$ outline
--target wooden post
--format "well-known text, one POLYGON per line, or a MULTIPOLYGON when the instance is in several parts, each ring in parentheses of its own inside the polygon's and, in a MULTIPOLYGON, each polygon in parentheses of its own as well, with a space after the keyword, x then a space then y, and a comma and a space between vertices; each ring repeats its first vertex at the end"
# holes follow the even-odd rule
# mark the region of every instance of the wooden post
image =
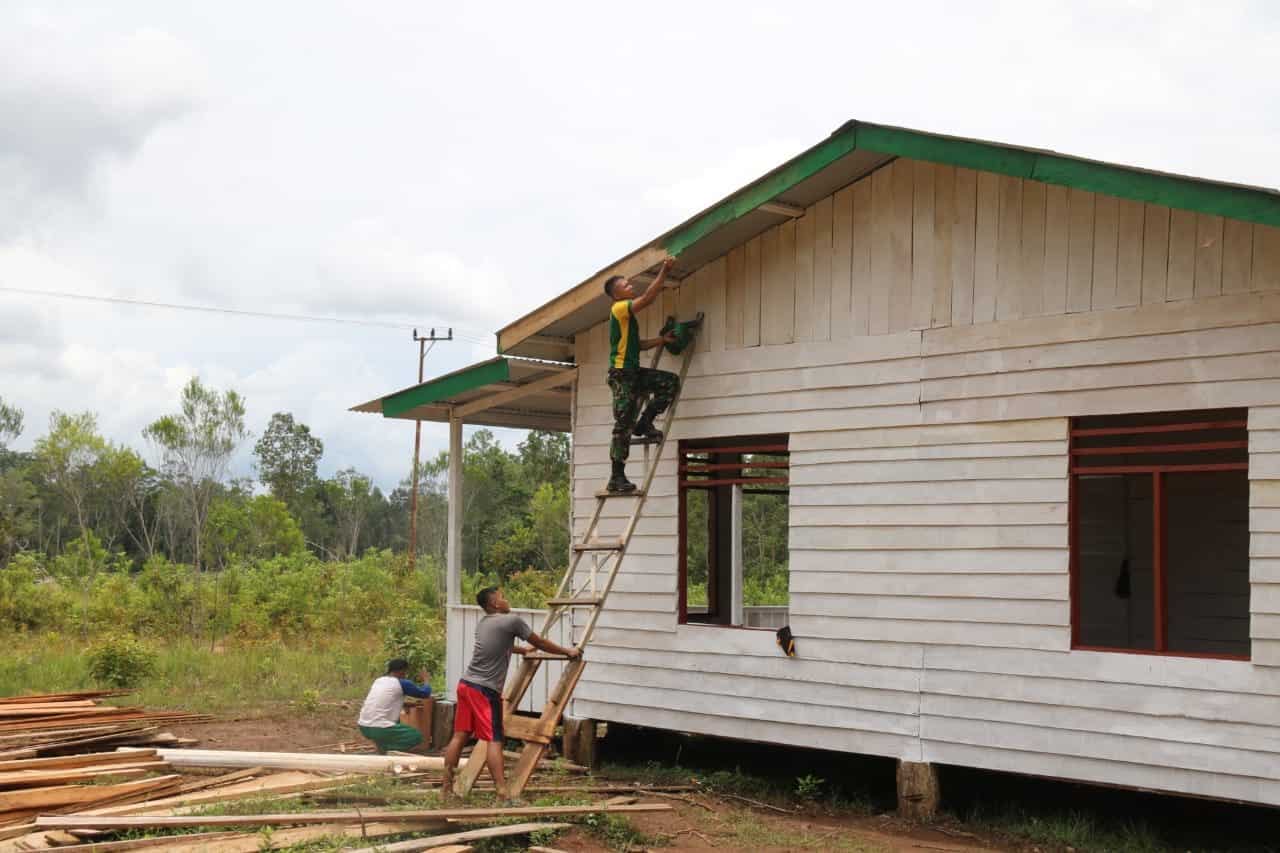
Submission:
POLYGON ((937 769, 931 764, 899 760, 897 770, 897 809, 899 816, 910 820, 931 821, 939 810, 940 790, 937 769))
POLYGON ((461 533, 462 529, 462 420, 450 414, 450 434, 448 480, 447 584, 447 604, 452 605, 460 604, 462 549, 461 533))
POLYGON ((588 767, 594 770, 598 768, 597 725, 595 720, 568 716, 563 717, 563 754, 567 761, 588 767))
POLYGON ((452 737, 456 705, 452 702, 444 700, 438 700, 435 704, 431 722, 431 745, 437 749, 443 749, 452 737))
POLYGON ((419 699, 416 704, 410 705, 406 704, 402 711, 402 721, 418 730, 423 735, 423 748, 431 748, 433 735, 434 698, 419 699))

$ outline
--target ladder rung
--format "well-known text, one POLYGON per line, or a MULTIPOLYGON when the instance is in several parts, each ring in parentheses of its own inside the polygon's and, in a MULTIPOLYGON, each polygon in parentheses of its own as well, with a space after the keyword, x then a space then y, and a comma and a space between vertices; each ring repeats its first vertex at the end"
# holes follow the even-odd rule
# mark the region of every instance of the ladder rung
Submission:
POLYGON ((595 497, 603 499, 616 498, 630 498, 644 496, 643 490, 638 489, 627 492, 612 492, 606 489, 601 489, 595 493, 595 497))
POLYGON ((546 602, 548 606, 598 606, 602 603, 604 599, 599 597, 591 597, 583 598, 579 597, 577 598, 563 598, 551 599, 546 602))
POLYGON ((503 730, 504 736, 524 741, 546 744, 550 742, 550 738, 539 733, 539 719, 513 715, 504 721, 503 730))
POLYGON ((569 660, 568 656, 541 652, 530 652, 523 655, 526 660, 546 661, 559 660, 569 660))
POLYGON ((575 543, 572 549, 576 552, 597 551, 621 551, 623 547, 622 543, 620 539, 609 539, 607 540, 593 540, 582 543, 575 543))
POLYGON ((660 439, 634 436, 630 440, 630 446, 643 445, 651 445, 659 443, 660 439))

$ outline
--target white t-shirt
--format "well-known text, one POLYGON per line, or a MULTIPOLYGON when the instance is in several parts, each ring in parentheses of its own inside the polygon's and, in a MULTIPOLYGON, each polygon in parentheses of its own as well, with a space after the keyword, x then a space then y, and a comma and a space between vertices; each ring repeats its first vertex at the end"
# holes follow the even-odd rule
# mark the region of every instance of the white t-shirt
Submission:
POLYGON ((388 728, 399 723, 404 700, 406 694, 421 697, 430 696, 430 687, 421 688, 406 679, 402 679, 389 675, 384 675, 374 681, 363 704, 358 720, 358 725, 369 728, 388 728))

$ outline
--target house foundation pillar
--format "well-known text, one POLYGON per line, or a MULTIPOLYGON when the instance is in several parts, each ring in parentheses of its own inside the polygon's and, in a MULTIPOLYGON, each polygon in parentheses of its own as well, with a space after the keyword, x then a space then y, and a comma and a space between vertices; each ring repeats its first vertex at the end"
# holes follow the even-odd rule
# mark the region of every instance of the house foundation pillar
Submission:
POLYGON ((431 723, 431 748, 438 750, 443 750, 452 738, 456 707, 454 702, 439 699, 435 703, 431 723))
POLYGON ((598 768, 599 758, 596 720, 573 717, 567 715, 562 718, 563 728, 563 752, 566 760, 594 770, 598 768))
POLYGON ((931 764, 899 760, 897 768, 897 813, 904 818, 921 821, 931 821, 936 815, 940 801, 940 788, 937 768, 931 764))

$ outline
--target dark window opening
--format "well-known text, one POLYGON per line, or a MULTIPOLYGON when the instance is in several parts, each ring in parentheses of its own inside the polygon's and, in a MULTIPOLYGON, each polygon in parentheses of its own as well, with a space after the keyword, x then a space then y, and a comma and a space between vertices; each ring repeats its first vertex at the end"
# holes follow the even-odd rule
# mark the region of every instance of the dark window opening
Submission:
POLYGON ((1074 647, 1239 658, 1249 657, 1248 486, 1247 418, 1244 409, 1077 418, 1072 421, 1070 440, 1072 621, 1074 647))
POLYGON ((788 497, 789 461, 787 435, 680 442, 679 462, 679 558, 680 622, 767 628, 778 628, 788 623, 789 558, 788 543, 789 511, 788 497))

